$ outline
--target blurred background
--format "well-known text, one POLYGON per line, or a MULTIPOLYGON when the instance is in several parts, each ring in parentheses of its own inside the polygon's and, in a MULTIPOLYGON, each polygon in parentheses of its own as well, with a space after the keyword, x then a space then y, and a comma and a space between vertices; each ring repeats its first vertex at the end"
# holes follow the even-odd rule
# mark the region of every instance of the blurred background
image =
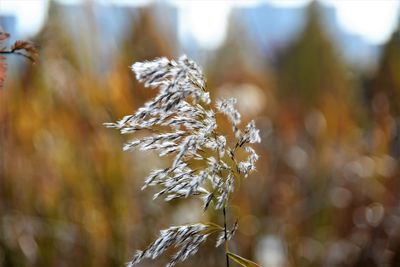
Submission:
MULTIPOLYGON (((101 123, 113 121, 132 113, 154 94, 137 83, 129 67, 134 62, 162 56, 173 58, 185 53, 203 66, 212 97, 236 96, 244 122, 254 118, 261 131, 262 142, 256 149, 261 156, 257 172, 239 186, 229 211, 230 224, 239 218, 239 229, 230 246, 232 251, 268 267, 321 266, 400 266, 400 183, 399 176, 400 142, 400 62, 399 1, 261 1, 104 1, 46 1, 0 0, 0 26, 11 35, 10 45, 16 39, 31 39, 40 49, 40 60, 35 66, 21 57, 11 55, 6 58, 8 66, 6 81, 0 92, 0 266, 123 266, 137 249, 143 248, 157 236, 159 230, 173 224, 222 219, 215 212, 203 213, 197 200, 191 199, 175 202, 152 201, 152 190, 140 191, 144 176, 164 163, 152 153, 122 153, 122 144, 131 138, 103 127, 101 123)), ((223 248, 215 249, 212 239, 199 253, 179 266, 224 266, 223 248)), ((163 266, 167 256, 155 261, 146 261, 139 266, 163 266)))

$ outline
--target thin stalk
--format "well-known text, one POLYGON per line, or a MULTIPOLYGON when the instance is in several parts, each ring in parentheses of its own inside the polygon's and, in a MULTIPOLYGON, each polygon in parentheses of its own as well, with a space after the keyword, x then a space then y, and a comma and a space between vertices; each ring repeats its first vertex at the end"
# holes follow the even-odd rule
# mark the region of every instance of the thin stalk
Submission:
POLYGON ((23 53, 12 50, 2 50, 1 49, 0 54, 6 54, 4 55, 11 54, 12 54, 24 57, 24 58, 28 59, 32 62, 35 62, 35 59, 32 57, 23 53))
POLYGON ((228 244, 227 232, 226 215, 226 210, 224 205, 223 209, 224 221, 224 231, 225 247, 226 264, 227 267, 229 267, 229 258, 228 253, 229 249, 228 244))

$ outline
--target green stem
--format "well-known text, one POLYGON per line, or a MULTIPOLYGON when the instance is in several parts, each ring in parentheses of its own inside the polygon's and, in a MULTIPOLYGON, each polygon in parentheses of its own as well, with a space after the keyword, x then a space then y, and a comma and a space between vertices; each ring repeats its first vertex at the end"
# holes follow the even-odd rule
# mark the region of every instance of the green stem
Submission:
POLYGON ((227 232, 226 215, 226 210, 224 205, 223 209, 224 221, 224 231, 225 247, 226 264, 227 267, 229 267, 229 258, 228 253, 229 249, 228 244, 227 232))

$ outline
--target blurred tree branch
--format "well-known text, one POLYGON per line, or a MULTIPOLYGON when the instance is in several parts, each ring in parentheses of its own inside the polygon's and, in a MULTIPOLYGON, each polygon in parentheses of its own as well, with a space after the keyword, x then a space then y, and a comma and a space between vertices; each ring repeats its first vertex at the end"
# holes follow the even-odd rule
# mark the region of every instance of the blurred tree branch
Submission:
MULTIPOLYGON (((6 57, 1 55, 16 55, 21 56, 29 60, 34 64, 37 62, 38 56, 38 51, 36 47, 32 42, 22 40, 18 40, 10 47, 4 46, 0 48, 0 88, 2 87, 6 77, 7 65, 5 61, 6 57)), ((6 32, 0 31, 0 46, 2 46, 5 41, 10 37, 10 34, 6 32)))

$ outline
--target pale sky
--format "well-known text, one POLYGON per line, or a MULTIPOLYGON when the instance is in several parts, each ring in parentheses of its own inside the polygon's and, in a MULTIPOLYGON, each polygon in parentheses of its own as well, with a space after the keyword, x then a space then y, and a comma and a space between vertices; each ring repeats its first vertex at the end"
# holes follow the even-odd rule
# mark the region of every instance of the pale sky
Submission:
MULTIPOLYGON (((243 0, 231 1, 179 1, 174 1, 181 10, 180 15, 180 20, 186 22, 179 25, 181 34, 192 34, 199 42, 204 44, 209 47, 217 47, 224 40, 228 21, 227 18, 232 7, 239 6, 253 6, 267 2, 271 3, 277 6, 288 7, 304 6, 310 2, 310 0, 257 0, 247 1, 243 0)), ((398 13, 400 6, 400 1, 396 0, 322 0, 323 2, 336 8, 338 16, 339 23, 345 31, 360 35, 373 44, 382 44, 389 38, 395 27, 398 21, 398 13)))
MULTIPOLYGON (((232 7, 245 6, 253 6, 268 2, 278 6, 302 6, 308 4, 310 0, 256 0, 194 1, 170 0, 168 1, 179 8, 178 31, 180 36, 187 35, 191 35, 203 46, 207 48, 216 48, 222 43, 225 37, 229 13, 232 7)), ((374 44, 381 44, 385 42, 393 31, 398 21, 398 13, 400 5, 400 1, 396 0, 321 0, 337 9, 339 22, 344 29, 349 32, 361 35, 370 42, 374 44)), ((48 3, 48 0, 0 0, 0 14, 13 14, 17 16, 17 30, 19 35, 31 35, 39 30, 45 18, 45 14, 48 3)), ((142 5, 152 0, 96 0, 103 3, 111 3, 121 5, 142 5)), ((64 3, 75 3, 80 2, 83 0, 59 0, 64 3)))

